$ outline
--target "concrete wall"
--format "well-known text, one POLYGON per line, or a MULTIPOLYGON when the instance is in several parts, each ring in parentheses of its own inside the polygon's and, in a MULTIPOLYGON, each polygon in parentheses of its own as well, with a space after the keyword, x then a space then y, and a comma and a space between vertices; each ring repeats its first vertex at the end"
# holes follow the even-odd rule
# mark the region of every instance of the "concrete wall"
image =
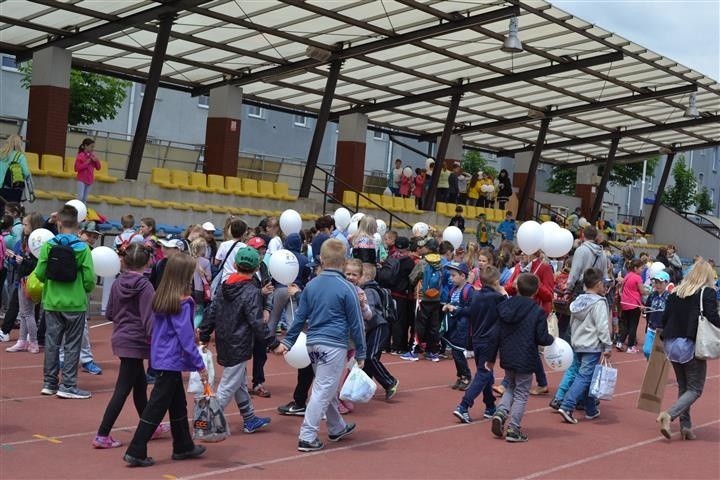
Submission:
POLYGON ((571 212, 577 207, 581 206, 581 199, 578 197, 574 197, 541 191, 536 191, 535 196, 535 200, 544 204, 549 204, 553 206, 563 206, 567 207, 569 212, 571 212))
POLYGON ((690 222, 667 207, 661 206, 658 213, 654 228, 654 237, 656 241, 665 244, 674 244, 678 246, 680 256, 683 257, 691 258, 695 255, 700 255, 705 258, 720 259, 720 241, 714 236, 690 222))

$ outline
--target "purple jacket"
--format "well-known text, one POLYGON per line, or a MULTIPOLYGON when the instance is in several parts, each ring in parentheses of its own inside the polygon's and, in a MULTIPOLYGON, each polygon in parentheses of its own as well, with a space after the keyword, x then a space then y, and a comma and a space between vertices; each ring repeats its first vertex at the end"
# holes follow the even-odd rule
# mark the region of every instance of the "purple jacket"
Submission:
POLYGON ((152 367, 157 370, 180 371, 200 371, 206 369, 194 340, 193 320, 195 304, 192 298, 188 297, 181 302, 181 313, 171 315, 156 312, 152 312, 152 319, 153 331, 151 343, 151 359, 152 367))
POLYGON ((113 322, 113 330, 111 341, 113 353, 118 357, 146 359, 150 357, 151 319, 152 312, 151 308, 154 294, 154 289, 148 279, 141 274, 130 272, 124 272, 114 281, 106 310, 106 320, 113 322))

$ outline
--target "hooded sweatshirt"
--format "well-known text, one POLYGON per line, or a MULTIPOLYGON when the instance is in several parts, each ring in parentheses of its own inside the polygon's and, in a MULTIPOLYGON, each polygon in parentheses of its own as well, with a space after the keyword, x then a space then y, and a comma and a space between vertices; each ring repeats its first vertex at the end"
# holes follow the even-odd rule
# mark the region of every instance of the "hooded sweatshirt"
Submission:
POLYGON ((287 236, 284 242, 284 248, 293 253, 297 259, 299 267, 298 274, 294 282, 298 287, 303 288, 309 280, 310 270, 308 266, 308 260, 306 256, 301 253, 302 241, 298 233, 294 233, 287 236))
POLYGON ((596 268, 603 272, 603 275, 607 275, 607 259, 601 246, 591 241, 585 241, 575 252, 573 256, 571 271, 570 271, 567 285, 569 289, 573 288, 578 280, 581 280, 585 271, 590 268, 596 268))
POLYGON ((592 293, 580 294, 570 305, 571 317, 571 344, 575 352, 584 353, 610 351, 612 347, 612 341, 610 335, 610 311, 605 297, 592 293))
POLYGON ((113 332, 111 338, 113 354, 120 357, 146 359, 150 357, 150 341, 152 330, 152 303, 155 291, 149 280, 141 274, 129 271, 120 274, 113 284, 106 311, 107 320, 113 322, 113 332))

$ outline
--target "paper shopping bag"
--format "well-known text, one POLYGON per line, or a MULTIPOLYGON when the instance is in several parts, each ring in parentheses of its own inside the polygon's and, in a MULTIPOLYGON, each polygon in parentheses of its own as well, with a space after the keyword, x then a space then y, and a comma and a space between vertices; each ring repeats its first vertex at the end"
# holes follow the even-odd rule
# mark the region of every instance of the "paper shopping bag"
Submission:
POLYGON ((638 409, 654 413, 660 413, 669 372, 672 368, 671 363, 667 360, 663 344, 659 334, 656 334, 650 355, 648 365, 646 370, 637 404, 638 409))

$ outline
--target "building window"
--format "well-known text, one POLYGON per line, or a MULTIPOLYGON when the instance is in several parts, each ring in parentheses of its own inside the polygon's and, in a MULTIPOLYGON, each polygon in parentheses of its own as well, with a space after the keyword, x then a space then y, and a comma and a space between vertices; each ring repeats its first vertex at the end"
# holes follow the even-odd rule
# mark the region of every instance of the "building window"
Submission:
POLYGON ((302 115, 294 115, 294 125, 300 127, 307 127, 307 117, 306 117, 302 115))
POLYGON ((17 68, 17 64, 15 58, 11 56, 2 55, 2 63, 1 65, 3 70, 15 71, 19 70, 17 68))
POLYGON ((208 95, 200 95, 198 98, 198 107, 201 108, 208 109, 209 107, 210 99, 208 95))
POLYGON ((384 133, 380 131, 373 131, 373 138, 376 140, 385 140, 386 138, 384 133))
POLYGON ((712 163, 712 170, 713 172, 717 172, 717 165, 718 159, 717 157, 720 152, 716 147, 716 150, 714 151, 712 163))
POLYGON ((249 105, 248 108, 248 116, 252 118, 255 118, 262 119, 264 115, 264 111, 261 107, 253 105, 249 105))
POLYGON ((715 188, 711 188, 709 192, 711 203, 712 204, 714 205, 715 201, 715 188))

